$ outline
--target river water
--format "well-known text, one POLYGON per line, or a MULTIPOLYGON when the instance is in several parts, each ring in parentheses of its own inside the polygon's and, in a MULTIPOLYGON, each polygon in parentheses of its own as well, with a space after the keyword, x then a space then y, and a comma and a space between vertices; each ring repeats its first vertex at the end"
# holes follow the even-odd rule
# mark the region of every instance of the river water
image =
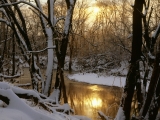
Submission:
MULTIPOLYGON (((100 85, 92 85, 90 84, 73 81, 70 80, 66 77, 68 73, 66 71, 65 76, 65 82, 67 90, 68 100, 71 107, 72 108, 74 109, 76 115, 81 115, 86 116, 92 119, 93 120, 100 120, 100 119, 97 112, 100 111, 113 118, 115 117, 119 104, 121 96, 122 90, 121 88, 115 87, 106 86, 100 85)), ((24 70, 24 74, 23 76, 19 78, 19 83, 21 83, 21 84, 30 82, 30 75, 28 69, 25 68, 24 70)), ((53 79, 55 78, 55 74, 53 77, 53 79)), ((53 86, 54 84, 54 80, 53 81, 53 86)))

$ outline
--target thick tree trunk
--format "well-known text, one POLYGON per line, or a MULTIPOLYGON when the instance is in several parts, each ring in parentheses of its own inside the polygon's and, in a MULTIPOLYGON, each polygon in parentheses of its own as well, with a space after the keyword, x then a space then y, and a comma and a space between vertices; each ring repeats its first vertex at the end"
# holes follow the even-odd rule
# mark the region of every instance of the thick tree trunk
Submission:
POLYGON ((133 63, 138 62, 136 61, 141 59, 142 52, 141 54, 142 40, 142 17, 141 13, 143 8, 143 1, 145 0, 135 0, 135 2, 133 14, 133 33, 132 48, 131 63, 133 63))
POLYGON ((130 116, 131 106, 133 96, 136 84, 137 84, 137 80, 139 79, 139 61, 141 58, 142 52, 141 54, 142 40, 142 18, 141 14, 143 7, 143 0, 135 0, 135 2, 133 14, 133 35, 132 46, 131 63, 128 74, 127 73, 126 84, 124 88, 124 92, 122 98, 120 108, 121 106, 124 112, 124 116, 126 116, 122 118, 125 120, 130 120, 130 116))
POLYGON ((64 75, 63 71, 64 67, 65 58, 67 50, 68 40, 68 38, 63 38, 62 40, 62 44, 60 49, 61 53, 60 51, 61 54, 57 53, 58 63, 57 72, 59 73, 55 74, 59 76, 56 76, 56 80, 59 80, 55 82, 57 83, 61 86, 58 87, 62 87, 58 89, 60 89, 60 94, 61 92, 61 88, 63 92, 64 103, 68 103, 68 101, 66 93, 66 88, 64 79, 64 75), (59 79, 60 77, 60 81, 59 79))
POLYGON ((139 62, 135 62, 137 63, 132 63, 130 66, 129 71, 127 75, 126 82, 126 84, 124 88, 124 92, 122 97, 121 106, 123 109, 125 117, 125 120, 129 120, 130 118, 131 105, 134 92, 134 89, 136 85, 138 77, 137 79, 138 76, 139 78, 139 70, 138 72, 139 68, 139 62))
MULTIPOLYGON (((76 0, 70 1, 72 0, 66 0, 67 8, 67 13, 65 21, 63 33, 62 40, 60 47, 60 51, 58 48, 58 43, 56 43, 56 53, 58 61, 58 63, 57 72, 59 73, 55 74, 59 76, 56 76, 56 85, 60 85, 62 87, 63 93, 64 103, 68 103, 68 101, 66 93, 66 89, 65 85, 64 76, 63 72, 65 59, 67 50, 69 35, 69 31, 71 26, 73 13, 74 8, 76 0), (59 79, 60 77, 60 81, 59 79)), ((59 88, 59 89, 61 93, 61 88, 59 88)))
MULTIPOLYGON (((54 4, 55 0, 48 0, 48 20, 47 22, 45 20, 43 15, 42 17, 42 14, 40 14, 40 19, 42 28, 46 38, 47 38, 47 47, 52 47, 53 45, 53 39, 54 27, 53 29, 54 25, 53 26, 54 22, 54 4), (50 25, 51 26, 47 27, 47 23, 48 22, 50 25)), ((53 49, 48 49, 48 56, 47 54, 48 59, 47 63, 46 78, 45 83, 42 79, 42 91, 45 95, 49 96, 50 94, 52 81, 53 73, 53 64, 54 54, 53 49), (44 83, 46 84, 43 84, 44 83)), ((42 11, 43 11, 39 0, 35 0, 37 7, 42 11)))
MULTIPOLYGON (((53 72, 53 64, 54 54, 53 49, 48 49, 48 59, 47 66, 46 75, 46 79, 44 89, 44 94, 48 96, 50 95, 51 89, 52 80, 53 72)), ((52 33, 53 33, 51 28, 49 28, 48 30, 48 34, 49 32, 51 33, 46 35, 48 36, 47 41, 48 45, 46 46, 51 47, 53 46, 53 37, 52 33)))

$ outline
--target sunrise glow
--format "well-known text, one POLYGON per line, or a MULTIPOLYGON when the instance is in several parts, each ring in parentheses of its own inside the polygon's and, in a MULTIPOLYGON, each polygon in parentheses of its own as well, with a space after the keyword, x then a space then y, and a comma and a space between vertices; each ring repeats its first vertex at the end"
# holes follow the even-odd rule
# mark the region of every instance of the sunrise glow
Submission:
POLYGON ((101 107, 102 105, 102 100, 99 98, 93 98, 91 102, 93 107, 101 107))
POLYGON ((96 6, 92 6, 88 8, 88 12, 92 14, 90 15, 96 15, 100 12, 100 8, 96 6))

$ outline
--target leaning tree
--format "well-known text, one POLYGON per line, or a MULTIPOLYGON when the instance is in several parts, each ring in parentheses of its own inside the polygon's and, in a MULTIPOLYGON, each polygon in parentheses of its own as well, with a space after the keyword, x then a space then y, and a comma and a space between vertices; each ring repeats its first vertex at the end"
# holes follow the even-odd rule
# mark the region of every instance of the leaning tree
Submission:
MULTIPOLYGON (((51 90, 53 71, 54 51, 55 48, 55 50, 56 56, 58 60, 58 64, 56 77, 55 90, 52 92, 56 91, 60 91, 60 93, 63 89, 64 103, 68 103, 67 97, 66 94, 63 72, 64 64, 67 48, 69 38, 69 34, 72 21, 73 12, 76 1, 77 0, 65 0, 66 6, 67 7, 66 12, 67 13, 64 17, 57 18, 55 12, 54 13, 55 4, 56 0, 48 0, 47 5, 47 13, 43 9, 43 7, 39 0, 34 0, 35 4, 31 3, 29 2, 31 1, 17 0, 2 0, 0 4, 0 10, 3 16, 5 16, 4 18, 0 18, 0 22, 2 22, 11 29, 14 33, 16 43, 21 51, 21 53, 29 65, 29 69, 31 77, 32 85, 33 89, 40 92, 45 95, 49 97, 51 90), (34 50, 34 48, 31 42, 31 40, 29 36, 29 29, 27 25, 27 22, 24 16, 22 7, 28 5, 33 12, 39 17, 44 35, 46 39, 45 42, 47 43, 45 48, 41 50, 34 50), (43 52, 43 51, 47 51, 47 65, 45 77, 44 79, 43 77, 39 66, 37 54, 43 52), (63 32, 57 30, 58 26, 57 23, 62 20, 64 21, 63 28, 63 32), (40 82, 40 87, 39 85, 40 82)), ((6 75, 2 75, 3 77, 6 75)), ((58 98, 60 98, 59 95, 58 98)), ((28 8, 23 8, 26 9, 28 8)), ((15 76, 10 76, 13 77, 15 76)))

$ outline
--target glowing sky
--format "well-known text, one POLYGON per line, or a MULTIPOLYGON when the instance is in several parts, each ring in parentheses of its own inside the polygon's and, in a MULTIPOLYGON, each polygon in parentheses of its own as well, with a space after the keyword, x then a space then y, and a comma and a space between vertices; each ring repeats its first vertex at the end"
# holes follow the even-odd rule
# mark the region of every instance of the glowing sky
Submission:
MULTIPOLYGON (((96 1, 97 0, 86 0, 86 2, 89 2, 94 4, 96 1)), ((43 3, 46 3, 48 1, 46 0, 39 0, 43 3)), ((79 1, 81 0, 76 0, 79 1)))

